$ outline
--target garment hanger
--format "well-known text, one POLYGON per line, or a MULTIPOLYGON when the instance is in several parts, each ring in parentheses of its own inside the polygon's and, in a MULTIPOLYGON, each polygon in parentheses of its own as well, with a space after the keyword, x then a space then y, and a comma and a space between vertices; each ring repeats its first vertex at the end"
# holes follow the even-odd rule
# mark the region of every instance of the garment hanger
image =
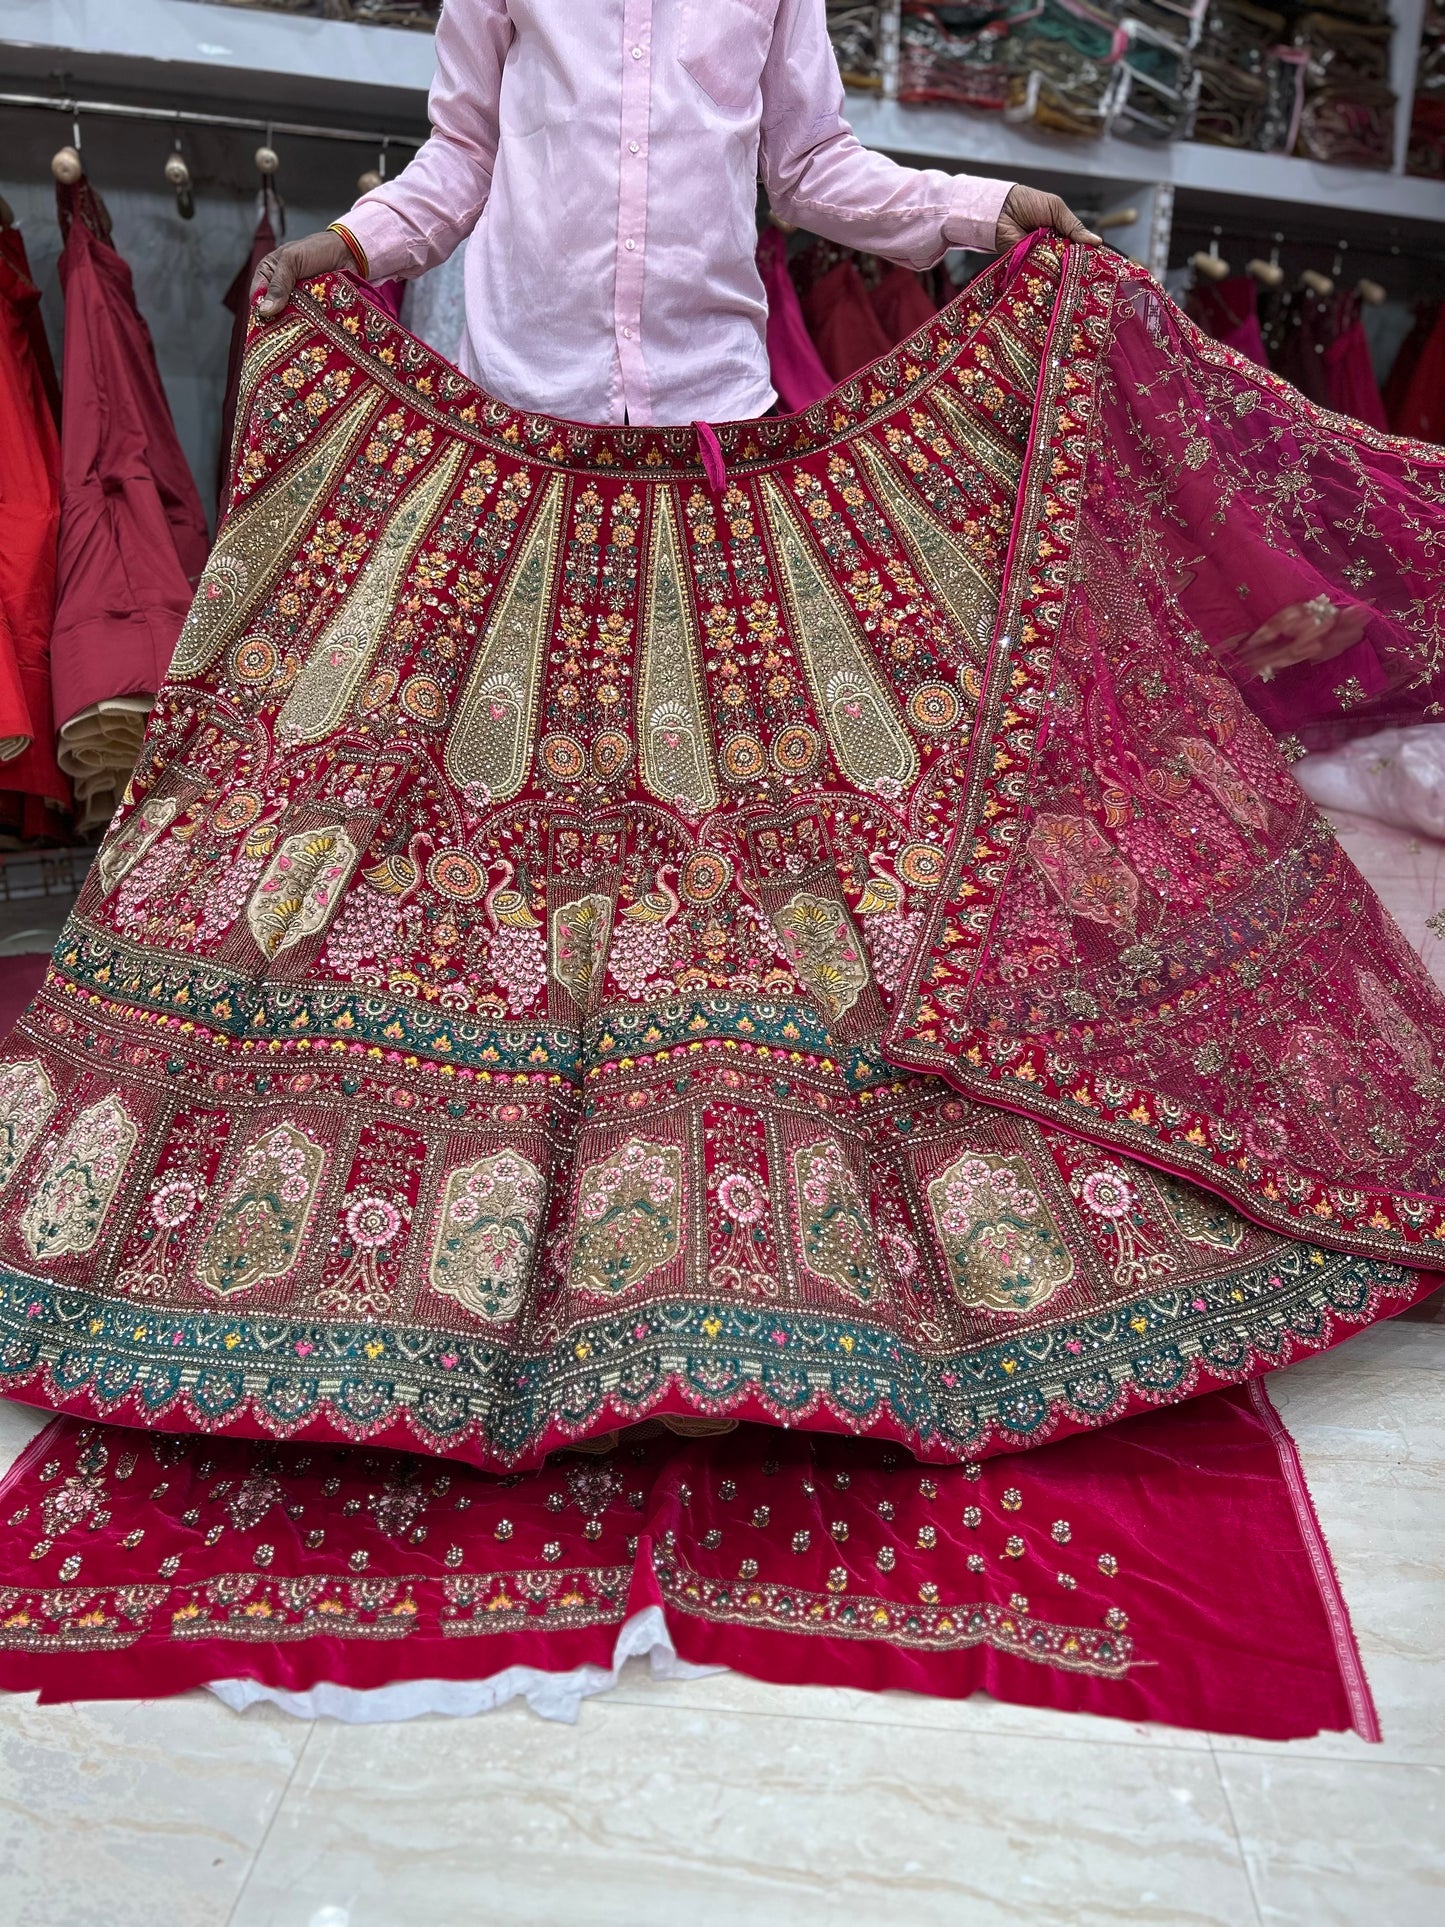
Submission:
POLYGON ((1229 262, 1220 255, 1219 240, 1222 230, 1220 226, 1215 226, 1208 251, 1198 251, 1190 257, 1188 264, 1198 276, 1210 281, 1219 282, 1228 277, 1231 271, 1229 262))
POLYGON ((1384 285, 1370 277, 1361 277, 1356 284, 1357 290, 1363 302, 1372 306, 1382 305, 1388 298, 1388 292, 1384 285))
POLYGON ((383 139, 375 168, 366 170, 357 179, 357 193, 362 194, 373 192, 384 184, 387 178, 387 141, 383 139))
POLYGON ((1277 231, 1273 237, 1273 242, 1268 259, 1255 258, 1246 263, 1246 272, 1264 287, 1273 290, 1281 286, 1285 278, 1285 272, 1279 260, 1279 250, 1284 238, 1283 233, 1277 231))
POLYGON ((84 177, 80 121, 77 113, 73 120, 73 140, 71 145, 60 148, 52 158, 50 165, 53 176, 60 184, 73 185, 84 177))
POLYGON ((164 165, 164 175, 167 182, 174 190, 178 215, 183 221, 194 219, 195 205, 191 173, 181 151, 181 140, 178 133, 175 138, 173 153, 168 157, 164 165))
POLYGON ((280 169, 280 158, 272 143, 273 139, 273 128, 269 122, 266 127, 264 143, 255 150, 254 163, 268 184, 280 169))

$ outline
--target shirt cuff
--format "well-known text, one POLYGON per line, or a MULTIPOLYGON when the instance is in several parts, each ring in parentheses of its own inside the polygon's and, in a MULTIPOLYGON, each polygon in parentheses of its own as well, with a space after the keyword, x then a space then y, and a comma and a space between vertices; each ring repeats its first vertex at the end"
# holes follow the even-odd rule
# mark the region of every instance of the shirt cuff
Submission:
POLYGON ((953 203, 944 224, 944 237, 949 246, 989 253, 996 252, 996 234, 999 217, 1014 183, 970 176, 956 176, 953 203))
POLYGON ((370 279, 375 283, 414 272, 408 228, 394 210, 382 202, 364 196, 342 217, 340 222, 363 250, 368 264, 370 279))

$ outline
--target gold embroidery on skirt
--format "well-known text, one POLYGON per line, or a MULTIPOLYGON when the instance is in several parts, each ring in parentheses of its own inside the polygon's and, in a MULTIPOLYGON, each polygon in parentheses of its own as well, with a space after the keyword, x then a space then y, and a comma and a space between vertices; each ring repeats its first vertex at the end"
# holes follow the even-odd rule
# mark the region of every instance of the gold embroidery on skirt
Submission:
POLYGON ((298 1125, 286 1122, 269 1127, 244 1147, 197 1262, 196 1275, 200 1285, 222 1297, 233 1296, 263 1282, 282 1278, 296 1265, 318 1195, 326 1158, 323 1147, 298 1125))
POLYGON ((282 745, 319 741, 339 726, 370 668, 389 623, 404 580, 469 451, 460 442, 452 447, 410 488, 377 539, 360 578, 312 648, 277 718, 276 734, 282 745))
POLYGON ((657 490, 643 627, 643 655, 638 687, 638 734, 643 781, 656 797, 676 807, 691 822, 717 808, 719 795, 713 766, 699 666, 696 624, 684 576, 672 491, 657 490))
POLYGON ((37 1260, 84 1254, 96 1243, 106 1214, 116 1194, 138 1135, 138 1128, 120 1098, 113 1093, 80 1113, 65 1133, 44 1176, 21 1217, 21 1232, 31 1253, 37 1260))
POLYGON ((545 1186, 541 1170, 515 1151, 505 1150, 458 1167, 448 1175, 436 1214, 428 1263, 430 1287, 487 1321, 504 1322, 516 1316, 522 1304, 545 1202, 545 1186))
POLYGON ((1005 439, 1001 430, 989 431, 989 426, 977 418, 971 418, 945 384, 941 382, 929 397, 940 413, 950 434, 970 459, 975 460, 991 479, 1013 493, 1019 489, 1022 473, 1022 454, 1019 447, 1005 439))
POLYGON ((679 1145, 633 1138, 608 1157, 585 1168, 579 1181, 576 1226, 568 1289, 612 1296, 640 1283, 674 1259, 680 1250, 684 1203, 682 1153, 679 1145))
POLYGON ((0 1066, 0 1189, 5 1185, 40 1133, 54 1110, 57 1100, 49 1075, 39 1062, 31 1058, 22 1058, 0 1066))
POLYGON ((1074 1262, 1025 1158, 969 1151, 942 1170, 928 1185, 929 1206, 946 1259, 953 1290, 963 1305, 1022 1315, 1046 1303, 1074 1274, 1074 1262))
POLYGON ((800 1222, 800 1250, 805 1264, 817 1277, 855 1301, 866 1304, 878 1297, 885 1278, 877 1238, 861 1188, 836 1139, 818 1139, 796 1149, 791 1160, 800 1222))
POLYGON ((953 621, 970 653, 981 663, 987 655, 997 614, 997 586, 979 567, 958 537, 924 507, 916 493, 909 494, 900 484, 889 460, 863 435, 856 446, 879 497, 911 560, 953 621))
POLYGON ((561 905, 552 913, 550 962, 553 976, 583 1011, 588 1010, 601 982, 606 963, 613 909, 612 898, 598 892, 561 905))
POLYGON ((241 631, 265 593, 290 560, 301 535, 317 518, 320 507, 380 407, 381 392, 370 390, 269 486, 231 513, 199 581, 196 596, 182 629, 169 670, 171 680, 195 676, 207 667, 230 639, 241 631))
POLYGON ((175 796, 146 800, 128 823, 103 845, 95 859, 101 882, 103 893, 107 894, 134 869, 177 815, 179 804, 175 796))
POLYGON ((362 853, 341 825, 326 825, 289 836, 277 848, 247 905, 247 921, 259 948, 270 959, 325 927, 362 853))
POLYGON ((839 769, 859 787, 872 791, 899 791, 913 782, 918 770, 917 751, 875 666, 864 638, 780 487, 766 477, 761 490, 786 586, 792 635, 804 664, 817 713, 822 717, 839 769))
POLYGON ((228 467, 234 473, 246 427, 248 406, 261 381, 301 340, 311 333, 311 324, 304 319, 296 318, 266 328, 249 344, 243 360, 237 392, 239 400, 234 421, 228 467))
POLYGON ((773 915, 791 969, 819 1005, 828 1023, 833 1024, 851 1010, 870 981, 862 945, 846 908, 835 899, 800 891, 784 903, 773 915))
POLYGON ((480 790, 491 801, 506 801, 519 792, 526 781, 547 638, 551 624, 554 576, 564 484, 553 476, 487 623, 447 739, 444 765, 458 788, 480 790))

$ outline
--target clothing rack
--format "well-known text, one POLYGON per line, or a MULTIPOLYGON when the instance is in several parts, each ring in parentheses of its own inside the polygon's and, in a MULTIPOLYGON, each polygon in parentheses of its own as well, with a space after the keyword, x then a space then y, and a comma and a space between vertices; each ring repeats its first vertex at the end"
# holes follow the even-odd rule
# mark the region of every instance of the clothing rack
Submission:
POLYGON ((269 139, 274 136, 337 141, 380 148, 403 147, 415 150, 423 144, 420 139, 386 132, 213 113, 186 109, 163 108, 93 100, 6 92, 0 94, 0 106, 53 111, 75 119, 87 116, 174 125, 202 126, 260 133, 269 139))

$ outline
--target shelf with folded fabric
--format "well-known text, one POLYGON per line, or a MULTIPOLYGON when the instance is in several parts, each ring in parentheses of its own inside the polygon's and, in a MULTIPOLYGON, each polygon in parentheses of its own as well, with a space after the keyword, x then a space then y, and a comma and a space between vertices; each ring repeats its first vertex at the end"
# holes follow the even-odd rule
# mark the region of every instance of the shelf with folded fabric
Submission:
POLYGON ((1061 177, 1130 183, 1157 182, 1184 189, 1255 200, 1298 204, 1350 214, 1445 222, 1445 193, 1440 183, 1373 169, 1344 167, 1193 142, 1142 144, 1112 138, 1085 140, 1016 127, 998 116, 941 107, 913 107, 895 101, 859 96, 850 99, 849 112, 854 129, 867 144, 903 158, 970 165, 985 173, 1029 178, 1042 185, 1061 177))

